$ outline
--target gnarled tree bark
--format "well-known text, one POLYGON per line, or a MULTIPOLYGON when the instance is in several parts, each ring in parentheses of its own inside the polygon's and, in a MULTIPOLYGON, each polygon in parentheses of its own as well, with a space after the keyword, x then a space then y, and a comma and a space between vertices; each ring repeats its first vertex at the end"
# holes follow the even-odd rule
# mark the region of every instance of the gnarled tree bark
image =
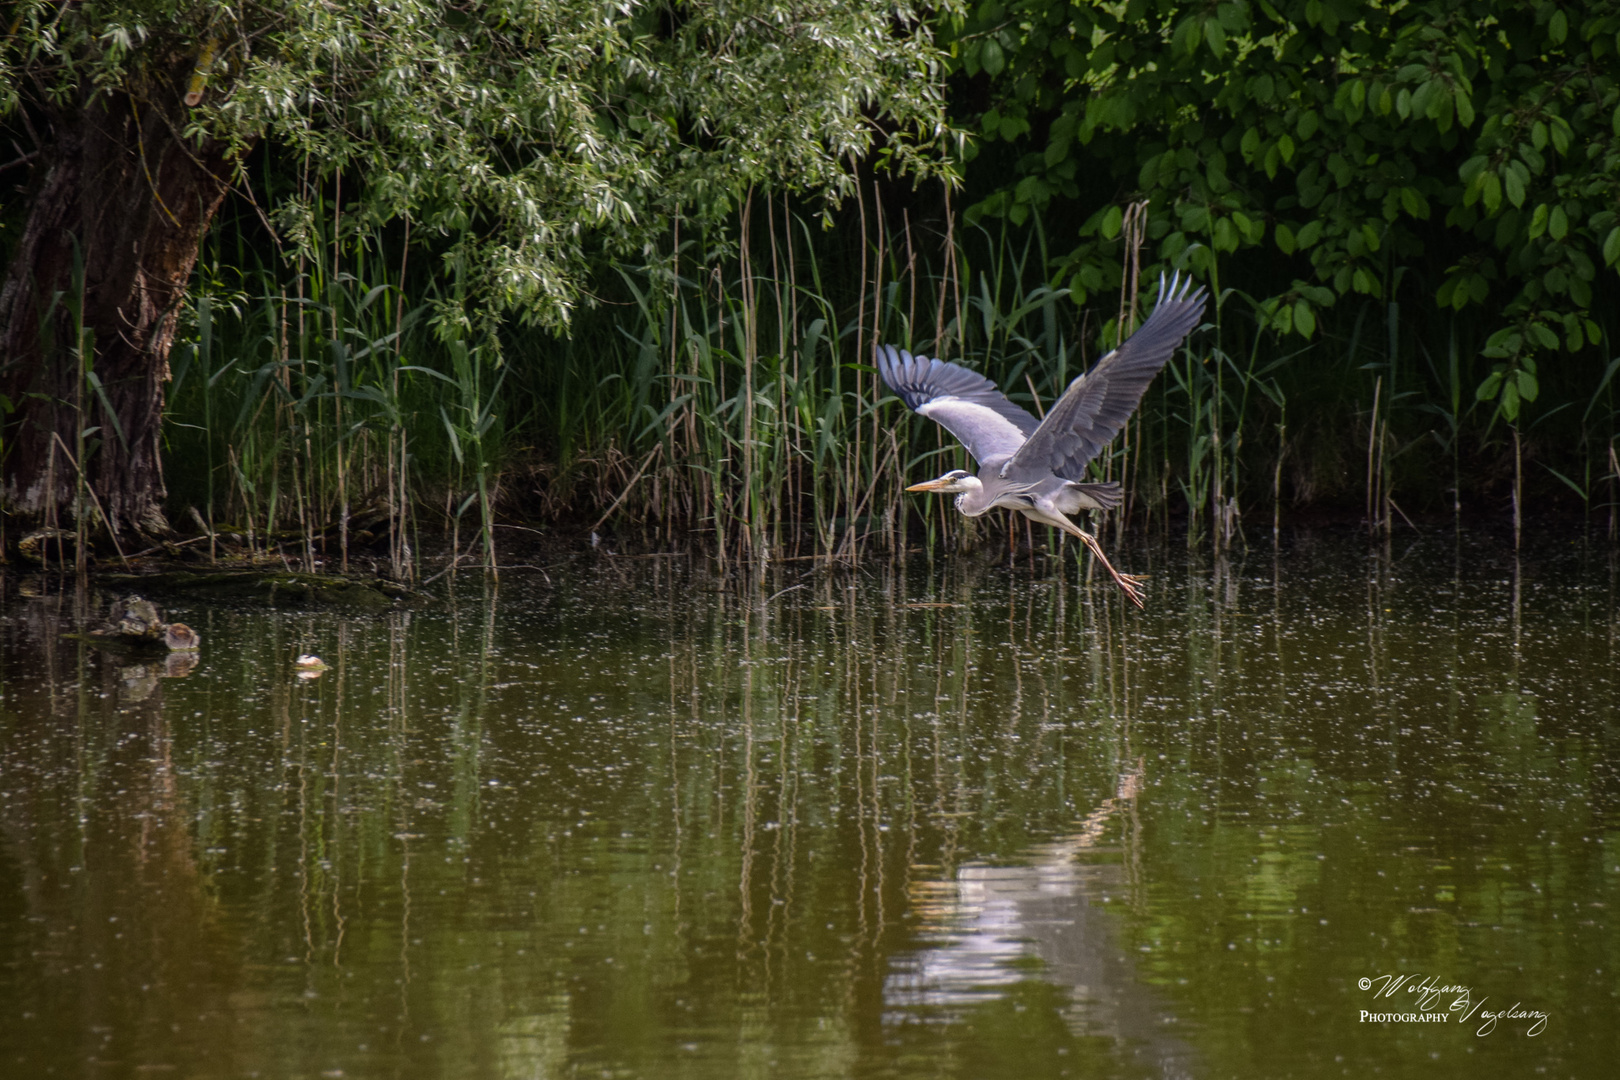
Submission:
POLYGON ((199 144, 181 137, 187 114, 182 79, 190 65, 182 64, 147 95, 88 93, 76 108, 53 111, 31 194, 31 209, 0 286, 0 390, 14 410, 4 420, 0 496, 13 520, 40 521, 54 507, 64 522, 78 512, 96 514, 94 506, 75 508, 75 464, 67 458, 81 429, 100 427, 87 444, 85 474, 114 532, 166 532, 160 435, 170 352, 181 304, 204 234, 227 189, 225 146, 210 139, 199 144), (81 376, 75 308, 81 309, 87 349, 100 390, 81 376))

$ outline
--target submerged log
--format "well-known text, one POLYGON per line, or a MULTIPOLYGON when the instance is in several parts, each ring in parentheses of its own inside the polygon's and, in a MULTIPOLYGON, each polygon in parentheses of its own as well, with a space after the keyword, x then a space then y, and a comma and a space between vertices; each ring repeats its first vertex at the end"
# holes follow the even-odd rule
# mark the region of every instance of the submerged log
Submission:
POLYGON ((415 594, 395 583, 381 580, 275 570, 230 570, 226 571, 171 571, 153 574, 103 574, 98 577, 100 584, 152 593, 200 599, 245 601, 280 608, 343 608, 367 611, 383 611, 415 594))

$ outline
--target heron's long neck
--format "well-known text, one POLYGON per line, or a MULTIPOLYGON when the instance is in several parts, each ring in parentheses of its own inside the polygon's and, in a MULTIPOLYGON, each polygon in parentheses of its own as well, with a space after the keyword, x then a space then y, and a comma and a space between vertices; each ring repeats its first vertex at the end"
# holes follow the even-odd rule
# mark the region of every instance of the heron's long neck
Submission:
POLYGON ((955 498, 955 505, 959 512, 967 516, 974 517, 981 516, 991 508, 992 501, 986 498, 983 483, 976 477, 969 476, 961 481, 965 489, 955 498))

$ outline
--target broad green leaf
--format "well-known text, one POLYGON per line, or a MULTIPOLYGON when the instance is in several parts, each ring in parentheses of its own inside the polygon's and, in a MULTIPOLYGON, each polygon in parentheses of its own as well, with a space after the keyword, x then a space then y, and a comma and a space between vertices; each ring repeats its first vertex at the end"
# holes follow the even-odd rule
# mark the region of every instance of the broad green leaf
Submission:
POLYGON ((1555 151, 1561 155, 1567 154, 1571 144, 1572 133, 1567 122, 1560 117, 1554 117, 1550 127, 1551 139, 1555 151))
POLYGON ((1549 216, 1548 225, 1548 232, 1554 240, 1563 240, 1569 230, 1569 222, 1563 206, 1559 204, 1553 206, 1549 216))
POLYGON ((1293 323, 1296 330, 1307 338, 1313 336, 1316 325, 1315 315, 1304 299, 1296 300, 1293 309, 1293 323))
MULTIPOLYGON (((1292 255, 1296 249, 1296 241, 1294 232, 1286 223, 1278 222, 1274 228, 1274 238, 1279 249, 1285 254, 1292 255)), ((1616 229, 1616 235, 1620 235, 1620 229, 1616 229)))
POLYGON ((1005 68, 1005 55, 999 42, 992 38, 986 40, 983 44, 980 55, 980 63, 986 73, 993 77, 1000 75, 1005 68))
POLYGON ((1548 36, 1554 44, 1561 44, 1566 40, 1568 33, 1568 18, 1564 11, 1560 9, 1555 11, 1548 23, 1548 36))
POLYGON ((1505 419, 1512 423, 1517 420, 1520 409, 1520 397, 1517 386, 1513 381, 1503 381, 1499 399, 1499 408, 1505 419))
POLYGON ((1537 239, 1546 231, 1549 214, 1549 206, 1544 203, 1536 206, 1527 230, 1530 239, 1537 239))
POLYGON ((1101 225, 1102 235, 1107 239, 1113 239, 1119 235, 1122 224, 1123 212, 1117 204, 1108 208, 1104 215, 1101 225))
POLYGON ((1524 184, 1516 170, 1510 168, 1503 171, 1502 178, 1506 194, 1510 202, 1516 207, 1523 206, 1526 194, 1524 184))

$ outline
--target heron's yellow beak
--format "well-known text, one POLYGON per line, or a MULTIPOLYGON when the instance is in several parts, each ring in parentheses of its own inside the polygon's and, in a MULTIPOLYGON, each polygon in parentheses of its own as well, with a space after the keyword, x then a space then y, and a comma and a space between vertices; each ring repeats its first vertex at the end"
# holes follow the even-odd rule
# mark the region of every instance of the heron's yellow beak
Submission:
POLYGON ((938 490, 947 486, 951 482, 945 478, 936 479, 912 485, 904 489, 908 492, 925 492, 938 490))

